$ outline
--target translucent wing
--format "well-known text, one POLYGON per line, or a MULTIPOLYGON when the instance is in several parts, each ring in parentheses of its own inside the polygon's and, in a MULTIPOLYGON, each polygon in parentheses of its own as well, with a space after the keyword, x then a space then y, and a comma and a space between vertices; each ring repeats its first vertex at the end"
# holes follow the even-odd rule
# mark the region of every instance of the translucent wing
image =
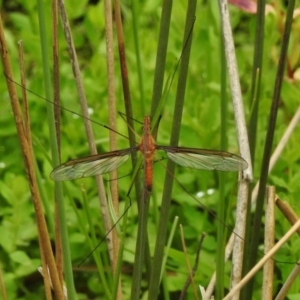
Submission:
POLYGON ((158 146, 157 144, 157 149, 164 150, 169 158, 179 165, 190 168, 199 169, 211 170, 232 171, 240 171, 246 169, 248 166, 247 162, 242 158, 234 154, 222 151, 202 149, 192 148, 178 147, 158 146))
POLYGON ((110 172, 116 169, 124 163, 126 162, 131 152, 139 150, 136 148, 127 148, 129 149, 117 150, 102 154, 98 154, 78 159, 72 160, 56 167, 50 174, 50 178, 56 181, 61 181, 70 180, 87 177, 93 176, 110 172))

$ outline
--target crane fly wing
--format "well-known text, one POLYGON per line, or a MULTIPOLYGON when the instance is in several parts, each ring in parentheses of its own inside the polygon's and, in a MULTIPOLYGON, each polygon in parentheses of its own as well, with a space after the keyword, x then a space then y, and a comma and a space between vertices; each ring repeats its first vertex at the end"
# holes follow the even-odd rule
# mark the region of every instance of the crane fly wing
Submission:
POLYGON ((129 149, 117 150, 102 154, 97 154, 82 158, 69 161, 63 164, 58 166, 51 172, 50 177, 52 179, 55 181, 62 181, 88 177, 102 174, 110 172, 116 169, 120 166, 127 161, 131 152, 139 150, 136 148, 127 148, 129 149))
POLYGON ((223 151, 193 148, 177 147, 161 146, 157 146, 157 149, 164 150, 169 158, 179 165, 190 168, 199 169, 211 170, 232 171, 240 171, 245 170, 248 166, 247 162, 241 157, 231 153, 223 151))

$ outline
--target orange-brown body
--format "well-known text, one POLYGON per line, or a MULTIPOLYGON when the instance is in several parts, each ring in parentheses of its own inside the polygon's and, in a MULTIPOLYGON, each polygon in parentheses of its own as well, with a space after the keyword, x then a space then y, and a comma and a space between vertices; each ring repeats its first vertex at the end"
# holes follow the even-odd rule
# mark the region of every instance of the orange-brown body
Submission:
POLYGON ((149 115, 144 117, 143 130, 143 135, 141 141, 139 145, 139 149, 142 153, 144 157, 144 177, 146 187, 149 193, 152 189, 153 167, 153 161, 154 153, 156 149, 156 145, 155 140, 151 133, 151 123, 149 115))

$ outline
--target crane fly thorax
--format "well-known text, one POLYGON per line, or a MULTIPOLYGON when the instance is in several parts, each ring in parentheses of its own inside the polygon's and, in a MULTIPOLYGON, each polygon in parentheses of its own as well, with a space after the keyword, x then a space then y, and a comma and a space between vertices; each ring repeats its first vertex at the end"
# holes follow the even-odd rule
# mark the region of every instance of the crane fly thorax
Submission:
POLYGON ((150 118, 149 116, 145 116, 144 120, 143 131, 143 135, 141 141, 139 145, 139 149, 143 154, 147 158, 152 158, 156 149, 156 145, 155 140, 152 135, 151 132, 150 118))
POLYGON ((156 144, 154 139, 152 135, 151 134, 149 135, 143 136, 139 145, 139 150, 147 157, 152 157, 156 149, 156 144))

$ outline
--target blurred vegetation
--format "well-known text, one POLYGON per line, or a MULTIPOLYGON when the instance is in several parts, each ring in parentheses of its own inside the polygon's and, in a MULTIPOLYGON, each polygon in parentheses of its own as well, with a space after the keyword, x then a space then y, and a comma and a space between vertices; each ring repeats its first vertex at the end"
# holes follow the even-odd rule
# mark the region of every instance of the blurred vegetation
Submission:
MULTIPOLYGON (((9 299, 41 299, 43 295, 43 280, 37 271, 40 261, 35 218, 10 105, 4 77, 0 82, 1 109, 0 114, 0 250, 1 266, 9 299)), ((180 146, 214 149, 219 149, 220 133, 220 34, 217 4, 213 1, 198 4, 180 140, 180 146)), ((28 93, 35 155, 40 172, 44 191, 44 202, 49 204, 53 214, 54 208, 54 185, 48 176, 53 168, 45 153, 49 154, 49 139, 48 126, 45 121, 46 107, 44 97, 38 24, 35 1, 16 0, 12 2, 2 2, 1 14, 6 30, 6 35, 15 77, 19 78, 17 51, 17 42, 22 39, 24 46, 28 89, 36 94, 28 93)), ((82 0, 75 3, 66 0, 67 11, 80 64, 86 93, 92 113, 90 118, 102 124, 107 124, 107 81, 103 2, 82 0)), ((161 8, 159 2, 146 0, 139 3, 139 33, 144 89, 144 98, 140 93, 132 28, 131 2, 122 2, 122 12, 128 68, 134 116, 138 121, 142 121, 145 114, 149 114, 161 8)), ((198 203, 177 184, 174 184, 172 212, 166 226, 171 227, 174 216, 179 216, 179 222, 183 224, 188 252, 193 260, 198 241, 202 232, 207 233, 201 252, 199 268, 194 281, 203 286, 207 285, 215 269, 216 235, 216 218, 203 209, 198 203)), ((261 97, 259 116, 254 181, 259 175, 264 143, 281 39, 284 7, 276 6, 274 12, 266 15, 266 27, 261 97)), ((276 186, 276 192, 281 199, 288 201, 295 211, 299 213, 300 176, 299 125, 294 132, 269 178, 269 184, 276 186)), ((249 101, 255 27, 255 16, 230 5, 230 10, 247 121, 250 112, 249 101)), ((300 22, 298 17, 294 23, 286 75, 282 92, 282 101, 278 116, 275 143, 279 141, 299 105, 299 30, 300 22)), ((213 211, 217 211, 218 199, 218 177, 216 172, 200 171, 178 167, 176 178, 195 198, 201 193, 199 200, 213 211)), ((88 155, 88 151, 82 119, 66 111, 62 111, 61 144, 63 161, 88 155)), ((85 217, 81 196, 81 185, 86 191, 90 211, 99 240, 104 234, 93 177, 66 183, 70 196, 73 200, 78 213, 85 217)), ((60 30, 60 78, 62 106, 79 113, 79 105, 63 32, 60 30)), ((168 287, 171 299, 176 298, 188 275, 182 252, 179 231, 174 238, 167 263, 168 287)), ((166 73, 166 77, 172 73, 180 56, 186 1, 176 1, 173 8, 166 73)), ((129 224, 123 257, 122 276, 124 299, 129 297, 136 233, 137 208, 133 194, 133 204, 129 211, 129 224)), ((102 299, 102 288, 92 260, 85 266, 74 268, 75 285, 80 299, 102 299)), ((79 227, 76 215, 70 201, 66 200, 67 215, 71 253, 75 266, 89 254, 90 250, 79 227)), ((155 166, 154 183, 148 228, 150 244, 155 235, 164 175, 164 169, 158 162, 155 166)), ((157 140, 159 144, 168 145, 176 86, 172 85, 159 127, 157 140)), ((228 226, 234 226, 234 212, 238 177, 236 173, 227 173, 226 193, 228 204, 228 226)), ((282 262, 297 262, 300 245, 299 239, 293 237, 274 258, 282 262)), ((228 151, 238 153, 231 103, 228 100, 228 151)), ((93 124, 99 153, 108 151, 108 129, 93 124)), ((294 264, 276 263, 274 291, 278 290, 282 282, 292 269, 294 264)), ((120 71, 118 63, 116 63, 117 110, 124 112, 120 71)), ((276 212, 277 220, 276 235, 279 239, 290 227, 280 212, 276 212)), ((120 205, 123 205, 131 180, 129 175, 119 180, 120 205)), ((51 4, 46 1, 48 31, 50 44, 51 4)), ((118 118, 117 130, 126 135, 126 125, 122 118, 118 118)), ((128 175, 131 171, 129 163, 120 168, 119 176, 128 175)), ((300 291, 300 281, 297 279, 289 293, 294 294, 300 291)), ((118 143, 120 149, 128 147, 128 141, 120 137, 118 143)), ((228 263, 225 283, 229 286, 230 267, 228 263)), ((258 299, 261 286, 257 284, 254 296, 258 299)), ((100 252, 106 252, 106 245, 100 245, 100 252)), ((185 299, 193 299, 192 290, 185 299)), ((115 57, 118 62, 118 51, 115 47, 115 57)), ((49 223, 51 236, 54 232, 49 223)))

